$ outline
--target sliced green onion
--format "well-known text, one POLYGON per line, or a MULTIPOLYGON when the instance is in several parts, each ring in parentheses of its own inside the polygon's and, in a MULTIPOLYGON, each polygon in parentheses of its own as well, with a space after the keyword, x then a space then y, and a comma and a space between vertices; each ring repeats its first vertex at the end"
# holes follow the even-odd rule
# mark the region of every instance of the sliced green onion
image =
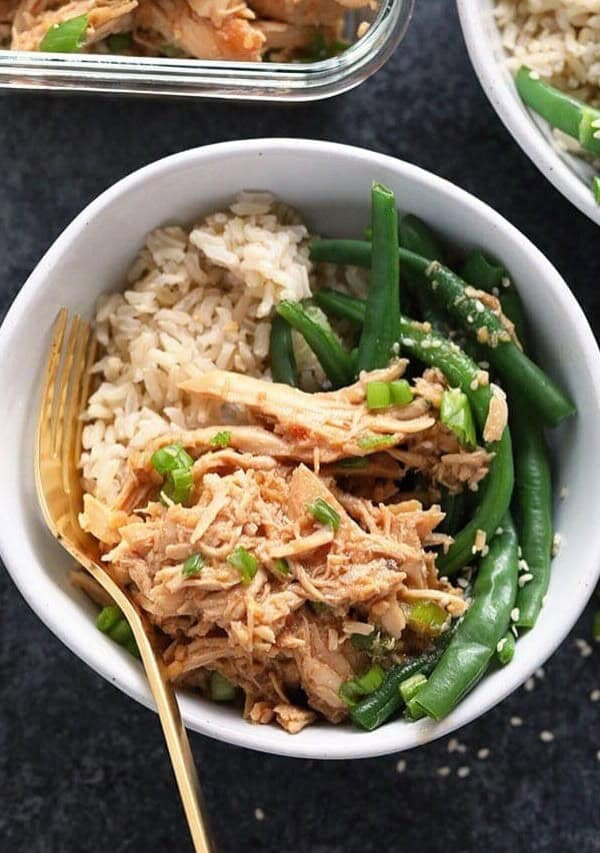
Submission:
POLYGON ((96 626, 102 633, 109 633, 112 628, 123 618, 121 610, 115 606, 106 606, 99 613, 96 620, 96 626))
POLYGON ((132 40, 131 33, 125 32, 121 33, 115 33, 109 36, 106 40, 107 46, 110 52, 114 54, 119 54, 130 49, 132 45, 132 40))
POLYGON ((350 469, 363 469, 369 466, 369 458, 362 456, 359 457, 352 457, 340 460, 336 463, 338 467, 350 469))
POLYGON ((499 642, 496 648, 496 656, 498 660, 502 665, 506 665, 512 661, 516 647, 515 637, 510 630, 499 642))
POLYGON ((593 636, 595 641, 600 642, 600 610, 598 610, 594 613, 593 620, 593 636))
POLYGON ((440 421, 445 425, 455 434, 461 445, 472 448, 476 444, 475 426, 473 416, 468 398, 459 387, 446 390, 443 395, 440 413, 440 421))
POLYGON ((338 530, 340 523, 340 514, 322 498, 318 497, 314 502, 307 504, 307 509, 316 520, 325 525, 331 526, 334 531, 338 530))
POLYGON ((184 504, 188 502, 191 495, 193 484, 193 475, 191 469, 187 468, 178 468, 168 473, 163 489, 166 496, 175 503, 184 504))
POLYGON ((380 665, 375 664, 361 676, 345 681, 341 686, 338 693, 339 697, 351 708, 364 696, 374 692, 380 687, 384 679, 385 673, 380 665))
POLYGON ((285 576, 290 574, 290 569, 289 564, 287 560, 283 558, 279 558, 275 560, 275 570, 280 574, 285 576))
POLYGON ((209 444, 214 447, 224 448, 228 447, 231 441, 231 431, 221 431, 217 433, 210 439, 209 444))
POLYGON ((361 676, 356 678, 355 682, 358 688, 364 695, 368 695, 378 689, 383 681, 385 673, 381 666, 377 664, 375 664, 361 676))
POLYGON ((367 383, 366 388, 366 403, 368 409, 386 408, 391 405, 391 400, 389 384, 383 381, 372 381, 367 383))
POLYGON ((363 449, 373 449, 377 447, 389 446, 389 445, 393 440, 393 435, 363 435, 357 441, 357 445, 363 449))
POLYGON ((346 703, 350 707, 355 706, 363 696, 363 693, 358 688, 355 681, 352 679, 343 683, 339 689, 338 694, 340 699, 346 703))
POLYGON ((418 695, 416 695, 406 703, 406 716, 409 720, 414 722, 424 717, 426 714, 424 710, 418 702, 418 695))
POLYGON ((39 46, 40 51, 46 52, 63 53, 70 53, 79 50, 85 43, 86 32, 89 24, 89 19, 87 14, 74 17, 53 25, 49 28, 39 46))
POLYGON ((200 574, 204 564, 204 559, 202 555, 197 552, 186 559, 183 565, 182 574, 186 577, 192 577, 200 574))
POLYGON ((405 704, 406 704, 417 694, 419 690, 428 681, 425 675, 421 673, 416 673, 400 683, 398 688, 405 704))
POLYGON ((393 405, 405 405, 413 401, 413 393, 408 381, 404 379, 400 379, 389 383, 391 401, 393 405))
POLYGON ((232 701, 235 697, 236 690, 234 685, 217 671, 213 671, 210 675, 209 688, 210 697, 213 701, 224 702, 232 701))
POLYGON ((186 452, 181 444, 177 443, 160 448, 152 454, 151 463, 154 468, 160 475, 164 476, 173 470, 190 468, 193 464, 194 459, 186 452))
POLYGON ((256 575, 258 568, 258 562, 256 558, 241 545, 226 559, 228 563, 239 571, 243 584, 249 584, 256 575))
POLYGON ((407 613, 407 621, 408 625, 411 629, 420 633, 428 633, 439 634, 448 620, 448 615, 445 609, 433 602, 423 600, 411 604, 407 613))

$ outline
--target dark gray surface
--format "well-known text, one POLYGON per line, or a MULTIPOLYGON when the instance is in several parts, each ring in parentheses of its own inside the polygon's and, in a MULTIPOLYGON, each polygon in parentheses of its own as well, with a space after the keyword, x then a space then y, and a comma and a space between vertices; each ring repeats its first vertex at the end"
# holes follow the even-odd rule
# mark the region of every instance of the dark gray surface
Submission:
MULTIPOLYGON (((556 193, 512 142, 482 94, 467 58, 453 5, 447 0, 421 0, 407 41, 384 70, 358 90, 331 102, 296 108, 205 103, 146 102, 16 96, 0 98, 0 156, 4 173, 0 188, 0 315, 4 313, 37 260, 76 213, 102 190, 133 169, 178 150, 218 140, 275 135, 321 138, 352 143, 408 159, 470 190, 505 215, 541 248, 573 287, 596 331, 600 326, 600 252, 596 251, 598 230, 556 193)), ((597 652, 583 659, 573 638, 590 636, 590 611, 551 661, 532 692, 521 691, 457 735, 467 748, 465 753, 448 752, 446 740, 403 755, 407 769, 397 773, 398 756, 360 762, 328 763, 287 760, 246 752, 193 735, 192 741, 222 853, 250 850, 304 853, 363 853, 408 850, 425 853, 448 851, 600 851, 598 708, 588 696, 600 683, 597 652), (542 730, 553 730, 556 739, 547 745, 538 738, 542 730), (492 750, 486 761, 475 757, 481 746, 492 750), (470 766, 468 779, 456 776, 458 766, 470 766), (453 771, 446 779, 435 772, 445 765, 453 771), (524 719, 521 728, 509 725, 514 714, 524 719), (265 811, 262 822, 255 818, 255 808, 265 811)), ((186 851, 190 849, 157 719, 109 686, 63 648, 30 611, 4 572, 0 574, 0 849, 8 851, 186 851)))

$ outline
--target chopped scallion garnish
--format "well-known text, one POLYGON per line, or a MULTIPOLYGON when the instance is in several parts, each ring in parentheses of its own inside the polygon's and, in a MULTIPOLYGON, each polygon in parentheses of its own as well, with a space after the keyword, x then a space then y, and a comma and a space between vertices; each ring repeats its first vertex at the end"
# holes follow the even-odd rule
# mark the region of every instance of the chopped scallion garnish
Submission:
POLYGON ((204 564, 204 559, 202 555, 197 552, 186 559, 183 565, 182 574, 186 577, 192 577, 200 574, 204 564))
POLYGON ((341 460, 336 464, 340 467, 350 469, 363 469, 369 466, 369 462, 368 458, 363 456, 355 457, 346 458, 341 460))
POLYGON ((434 602, 424 600, 412 603, 408 609, 407 614, 407 621, 408 625, 411 629, 420 633, 439 634, 449 618, 447 611, 434 602))
POLYGON ((210 698, 214 701, 224 702, 231 701, 235 698, 236 689, 232 683, 218 672, 214 671, 210 673, 209 690, 210 698))
POLYGON ((229 446, 231 439, 231 431, 219 431, 210 439, 209 444, 214 447, 225 448, 229 446))
POLYGON ((86 32, 89 24, 89 19, 87 14, 74 17, 53 25, 49 28, 39 45, 39 49, 44 52, 65 53, 70 53, 79 50, 85 43, 86 32))
POLYGON ((285 576, 290 574, 289 564, 287 560, 282 558, 275 559, 275 570, 280 574, 285 576))
POLYGON ((227 559, 228 563, 239 571, 243 584, 249 584, 257 573, 258 567, 258 562, 256 558, 243 547, 239 546, 227 559))
POLYGON ((426 684, 427 680, 426 676, 421 673, 417 673, 406 679, 400 683, 399 688, 400 693, 406 705, 415 695, 416 695, 420 688, 426 684))
POLYGON ((366 388, 366 403, 368 409, 387 408, 391 403, 391 399, 389 383, 382 381, 372 381, 367 383, 366 388))
POLYGON ((165 446, 159 449, 152 454, 151 463, 154 468, 160 475, 164 476, 171 471, 178 469, 183 469, 190 468, 193 464, 193 458, 186 452, 181 444, 178 443, 165 446))
POLYGON ((312 502, 307 505, 307 509, 314 518, 322 524, 331 526, 334 531, 338 530, 340 523, 340 515, 335 509, 322 498, 318 497, 312 502))
POLYGON ((368 434, 360 437, 357 441, 357 445, 362 449, 373 449, 379 447, 389 446, 393 440, 393 436, 389 435, 378 435, 368 434))
POLYGON ((408 381, 404 379, 400 379, 389 383, 391 401, 393 405, 405 405, 413 401, 413 393, 408 381))
POLYGON ((475 426, 473 416, 468 398, 460 388, 452 388, 446 390, 443 395, 440 412, 440 421, 454 433, 461 445, 471 448, 475 446, 476 441, 475 426))

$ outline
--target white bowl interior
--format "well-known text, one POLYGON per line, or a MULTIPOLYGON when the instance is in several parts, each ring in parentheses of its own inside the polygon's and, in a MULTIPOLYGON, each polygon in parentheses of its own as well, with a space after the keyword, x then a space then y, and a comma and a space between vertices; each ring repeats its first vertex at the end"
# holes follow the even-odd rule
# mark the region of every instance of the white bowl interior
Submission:
POLYGON ((551 129, 547 122, 525 107, 518 94, 511 74, 506 65, 506 57, 493 13, 496 0, 457 0, 460 19, 464 37, 472 63, 482 86, 489 100, 509 132, 531 160, 558 190, 593 221, 600 224, 600 206, 596 203, 591 188, 591 180, 596 173, 592 166, 583 159, 558 148, 551 129))
POLYGON ((569 487, 569 498, 556 504, 556 528, 563 534, 563 547, 555 562, 547 604, 535 630, 520 639, 513 664, 489 675, 447 719, 437 725, 426 720, 410 726, 399 720, 367 735, 346 727, 316 725, 293 737, 274 727, 249 725, 234 710, 189 694, 181 696, 183 717, 190 728, 235 744, 276 753, 306 757, 342 758, 378 755, 412 747, 453 730, 475 718, 515 689, 550 655, 574 623, 596 583, 600 561, 600 530, 588 523, 589 509, 600 503, 600 358, 592 333, 576 301, 556 271, 525 238, 490 208, 444 181, 406 163, 357 149, 320 142, 272 140, 221 144, 172 156, 129 176, 98 198, 70 225, 39 264, 17 298, 0 332, 0 395, 5 404, 5 416, 0 422, 0 445, 19 455, 19 465, 7 465, 0 483, 0 551, 13 578, 28 602, 53 632, 95 670, 140 702, 153 706, 140 665, 94 628, 94 607, 68 583, 69 560, 47 532, 39 516, 32 474, 32 446, 41 374, 56 312, 64 305, 91 318, 98 295, 124 286, 124 275, 148 231, 160 224, 189 221, 226 204, 239 189, 269 189, 299 209, 314 232, 331 235, 359 235, 367 220, 371 182, 376 179, 394 188, 401 207, 424 218, 449 241, 465 247, 480 246, 503 261, 519 286, 529 314, 538 355, 547 370, 572 392, 580 415, 553 434, 556 484, 569 487))

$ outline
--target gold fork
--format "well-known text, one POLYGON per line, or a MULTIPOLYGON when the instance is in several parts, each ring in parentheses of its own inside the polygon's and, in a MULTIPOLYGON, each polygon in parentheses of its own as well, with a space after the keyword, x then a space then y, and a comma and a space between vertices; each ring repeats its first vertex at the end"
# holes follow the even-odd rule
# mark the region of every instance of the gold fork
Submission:
POLYGON ((200 790, 191 750, 173 689, 167 678, 161 655, 155 651, 156 642, 152 627, 130 598, 128 592, 114 580, 101 560, 97 542, 81 528, 77 517, 82 507, 82 491, 78 461, 81 444, 82 421, 80 415, 87 401, 90 379, 90 367, 94 361, 95 343, 88 323, 75 315, 70 323, 67 309, 63 308, 58 315, 48 359, 40 407, 35 450, 35 479, 40 507, 49 530, 65 549, 98 583, 121 609, 134 634, 157 708, 196 853, 210 853, 212 848, 202 814, 200 790))

